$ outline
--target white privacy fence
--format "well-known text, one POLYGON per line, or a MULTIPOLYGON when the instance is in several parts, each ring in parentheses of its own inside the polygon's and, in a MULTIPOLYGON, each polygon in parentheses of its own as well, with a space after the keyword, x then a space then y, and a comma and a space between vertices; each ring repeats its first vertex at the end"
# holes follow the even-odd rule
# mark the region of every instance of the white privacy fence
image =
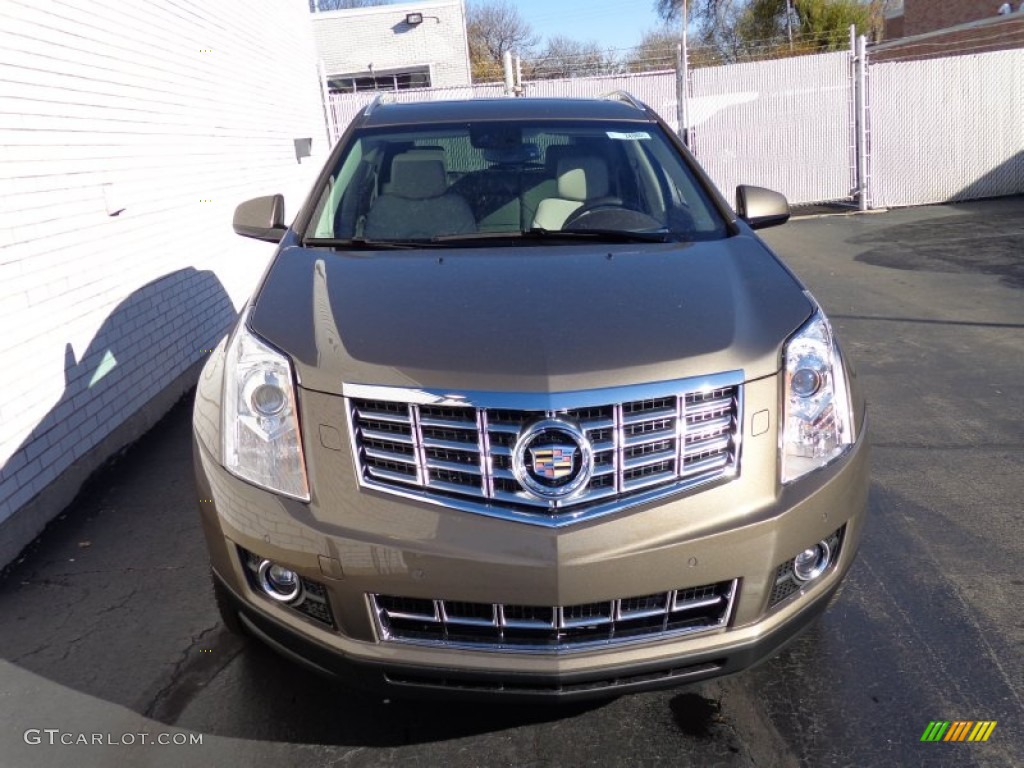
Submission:
MULTIPOLYGON (((852 52, 839 52, 696 69, 691 72, 687 101, 690 148, 728 199, 738 184, 753 184, 781 191, 794 204, 854 201, 861 187, 867 207, 901 206, 1024 193, 1024 48, 986 53, 871 65, 861 94, 867 105, 862 150, 867 171, 858 178, 857 80, 852 52)), ((677 130, 677 74, 670 71, 605 76, 528 81, 521 84, 525 96, 574 98, 595 97, 616 90, 626 90, 650 106, 677 130)), ((502 83, 451 88, 398 91, 388 95, 396 102, 503 96, 502 83)), ((335 139, 377 93, 331 94, 329 103, 335 139)))
POLYGON ((819 55, 696 69, 692 75, 692 94, 689 108, 690 146, 710 176, 728 198, 738 184, 752 184, 781 191, 793 204, 851 199, 856 185, 853 98, 850 53, 842 52, 819 55))
POLYGON ((1024 192, 1024 48, 972 55, 877 64, 870 68, 869 90, 870 114, 870 152, 869 201, 872 207, 902 206, 1007 195, 1024 192))
POLYGON ((580 78, 548 79, 523 82, 524 97, 594 98, 614 91, 626 91, 651 107, 676 130, 678 129, 677 112, 677 75, 674 70, 653 72, 580 78))
MULTIPOLYGON (((505 92, 503 83, 451 87, 399 90, 385 92, 390 101, 399 103, 429 101, 437 101, 497 97, 503 96, 505 92)), ((376 91, 364 91, 355 93, 333 94, 328 95, 328 117, 333 141, 337 141, 357 114, 383 92, 376 91)))

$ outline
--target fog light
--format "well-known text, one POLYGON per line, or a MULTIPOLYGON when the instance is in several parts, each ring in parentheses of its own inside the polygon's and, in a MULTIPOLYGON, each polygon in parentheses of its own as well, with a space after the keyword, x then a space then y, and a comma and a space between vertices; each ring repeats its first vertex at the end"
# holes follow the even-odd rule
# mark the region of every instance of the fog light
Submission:
POLYGON ((292 602, 298 597, 302 589, 301 581, 297 573, 280 565, 275 564, 268 560, 262 560, 259 565, 257 572, 258 582, 263 591, 274 600, 284 603, 292 602))
POLYGON ((796 579, 801 582, 807 582, 817 578, 827 569, 831 562, 831 550, 828 543, 824 540, 805 550, 796 556, 793 561, 793 573, 796 579))

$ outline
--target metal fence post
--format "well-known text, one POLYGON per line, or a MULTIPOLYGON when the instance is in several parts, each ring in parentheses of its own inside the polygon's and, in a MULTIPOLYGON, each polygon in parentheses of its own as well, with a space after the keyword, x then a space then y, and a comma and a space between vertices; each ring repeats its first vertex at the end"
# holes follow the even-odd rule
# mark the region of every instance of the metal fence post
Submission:
POLYGON ((505 92, 506 96, 514 96, 515 84, 512 56, 511 51, 505 51, 503 55, 503 64, 505 92))
POLYGON ((867 114, 867 67, 866 36, 862 35, 856 39, 855 68, 855 79, 854 83, 855 95, 856 123, 856 147, 857 161, 856 165, 858 208, 862 211, 868 210, 870 201, 868 173, 868 137, 867 114))
POLYGON ((327 133, 327 146, 329 151, 339 136, 338 127, 336 123, 327 80, 326 75, 326 69, 322 60, 317 60, 317 72, 321 93, 324 110, 327 133))
POLYGON ((682 21, 681 44, 677 46, 677 108, 678 134, 685 145, 692 150, 689 138, 688 93, 688 78, 689 74, 688 57, 688 0, 683 0, 682 7, 682 21))

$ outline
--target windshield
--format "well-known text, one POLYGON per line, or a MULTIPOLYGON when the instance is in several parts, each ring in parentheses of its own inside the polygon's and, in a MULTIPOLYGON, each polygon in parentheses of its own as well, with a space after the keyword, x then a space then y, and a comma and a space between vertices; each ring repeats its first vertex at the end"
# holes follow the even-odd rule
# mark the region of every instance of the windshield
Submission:
POLYGON ((578 239, 681 241, 714 239, 726 236, 726 225, 680 155, 656 123, 539 121, 535 122, 487 122, 377 129, 356 133, 322 191, 304 236, 308 244, 351 244, 442 243, 455 245, 480 239, 572 241, 578 239))

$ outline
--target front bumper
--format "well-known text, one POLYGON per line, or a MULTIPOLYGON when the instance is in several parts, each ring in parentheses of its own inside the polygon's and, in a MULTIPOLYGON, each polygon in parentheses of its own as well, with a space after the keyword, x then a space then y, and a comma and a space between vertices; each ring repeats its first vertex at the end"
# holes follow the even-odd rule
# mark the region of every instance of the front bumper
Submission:
POLYGON ((260 611, 249 601, 234 592, 221 580, 232 604, 250 633, 288 659, 318 673, 370 691, 406 697, 485 699, 497 696, 522 701, 573 701, 608 697, 693 683, 741 671, 771 657, 810 626, 826 609, 841 585, 838 579, 823 589, 776 629, 754 640, 672 659, 556 675, 525 672, 468 671, 457 666, 447 667, 406 665, 398 661, 366 661, 338 654, 336 650, 260 611))
MULTIPOLYGON (((841 459, 787 487, 778 486, 775 429, 744 439, 743 465, 739 478, 653 504, 558 529, 484 517, 359 488, 346 442, 333 439, 330 429, 344 429, 344 412, 339 397, 303 392, 303 426, 313 499, 309 505, 278 497, 227 474, 210 448, 202 427, 218 421, 201 417, 206 406, 197 398, 195 455, 201 515, 214 569, 250 630, 281 652, 314 667, 361 684, 438 695, 587 698, 696 681, 738 671, 774 653, 824 610, 853 562, 862 533, 868 490, 868 449, 862 408, 857 442, 841 459), (654 635, 631 642, 545 653, 526 653, 382 640, 367 594, 486 603, 565 606, 685 588, 738 579, 739 591, 725 628, 668 638, 654 635), (251 587, 239 548, 296 570, 303 577, 323 585, 334 621, 329 627, 272 601, 251 587), (770 605, 778 566, 840 528, 844 537, 837 562, 826 574, 775 605, 770 605)), ((748 414, 776 413, 777 382, 772 378, 744 384, 748 414)))

